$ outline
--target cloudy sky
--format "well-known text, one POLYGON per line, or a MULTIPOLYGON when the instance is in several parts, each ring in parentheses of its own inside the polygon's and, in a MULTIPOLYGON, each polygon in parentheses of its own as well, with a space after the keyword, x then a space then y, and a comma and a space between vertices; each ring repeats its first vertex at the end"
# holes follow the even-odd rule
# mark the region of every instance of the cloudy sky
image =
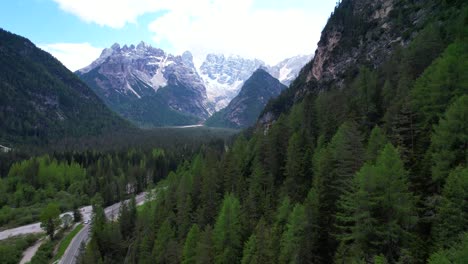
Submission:
POLYGON ((337 0, 16 0, 3 1, 0 11, 0 27, 12 32, 26 37, 55 56, 71 70, 76 70, 89 64, 98 57, 104 47, 110 47, 113 43, 128 44, 138 44, 141 40, 173 54, 180 54, 186 50, 190 50, 199 62, 209 52, 240 55, 246 57, 261 59, 272 65, 285 58, 301 54, 313 54, 322 29, 334 8, 337 0))

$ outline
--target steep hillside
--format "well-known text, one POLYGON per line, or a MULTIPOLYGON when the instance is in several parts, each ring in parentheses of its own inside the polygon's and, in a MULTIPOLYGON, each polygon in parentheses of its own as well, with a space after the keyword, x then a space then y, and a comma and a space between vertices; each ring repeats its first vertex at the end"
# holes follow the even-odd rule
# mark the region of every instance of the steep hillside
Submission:
POLYGON ((379 0, 370 2, 365 0, 344 0, 336 7, 322 33, 314 58, 304 69, 292 85, 292 89, 285 91, 278 101, 270 103, 263 113, 261 118, 263 123, 269 123, 277 118, 280 113, 290 108, 294 102, 302 100, 305 94, 314 93, 333 88, 344 88, 349 80, 356 76, 361 66, 365 66, 371 69, 375 69, 386 63, 395 52, 399 52, 410 44, 416 39, 420 39, 421 50, 414 54, 408 55, 408 63, 414 63, 410 60, 418 60, 419 65, 412 74, 414 79, 442 50, 441 45, 427 45, 431 43, 436 43, 447 34, 446 29, 453 27, 445 17, 443 4, 438 1, 429 1, 417 0, 413 1, 397 0, 379 0), (437 35, 430 31, 438 31, 437 35))
POLYGON ((412 0, 343 0, 338 5, 323 32, 321 43, 313 61, 303 68, 298 78, 277 99, 270 102, 264 112, 262 126, 240 134, 232 145, 202 149, 192 162, 183 164, 158 185, 157 198, 136 216, 124 210, 119 225, 98 219, 88 248, 83 257, 85 263, 98 263, 104 259, 117 263, 127 261, 142 263, 154 261, 158 263, 414 263, 466 263, 468 244, 468 170, 467 166, 468 126, 468 6, 466 1, 412 0), (394 45, 382 45, 400 38, 394 45))
POLYGON ((0 145, 13 146, 24 143, 46 144, 47 140, 66 137, 74 137, 98 134, 130 127, 128 123, 109 110, 88 86, 81 81, 74 74, 68 70, 57 60, 49 54, 39 49, 27 39, 0 29, 0 145))
POLYGON ((263 108, 270 99, 275 97, 280 94, 282 90, 286 89, 286 86, 282 84, 263 69, 259 69, 252 74, 252 75, 243 85, 238 95, 234 97, 227 107, 217 112, 204 123, 208 126, 212 126, 236 128, 245 128, 254 124, 263 108))
POLYGON ((262 67, 271 75, 282 83, 287 86, 295 79, 304 65, 309 62, 312 56, 308 55, 300 55, 286 59, 273 66, 268 66, 263 61, 256 59, 248 59, 237 56, 225 56, 221 54, 208 54, 198 70, 205 84, 207 91, 208 100, 213 103, 217 111, 227 106, 232 99, 238 94, 243 84, 258 68, 262 67))

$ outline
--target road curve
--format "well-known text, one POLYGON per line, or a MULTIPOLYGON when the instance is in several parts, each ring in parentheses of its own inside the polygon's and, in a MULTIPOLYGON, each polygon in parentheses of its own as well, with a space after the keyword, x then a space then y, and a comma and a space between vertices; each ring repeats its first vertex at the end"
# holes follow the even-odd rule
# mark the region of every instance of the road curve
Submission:
MULTIPOLYGON (((82 242, 87 243, 89 239, 89 235, 91 229, 88 223, 84 228, 77 233, 69 245, 59 263, 64 264, 75 264, 78 256, 80 252, 79 251, 82 242)), ((120 209, 121 202, 120 202, 105 208, 104 211, 107 218, 111 220, 116 220, 120 209)), ((138 194, 135 198, 137 205, 144 205, 146 192, 138 194)), ((128 202, 129 200, 124 201, 128 202)))

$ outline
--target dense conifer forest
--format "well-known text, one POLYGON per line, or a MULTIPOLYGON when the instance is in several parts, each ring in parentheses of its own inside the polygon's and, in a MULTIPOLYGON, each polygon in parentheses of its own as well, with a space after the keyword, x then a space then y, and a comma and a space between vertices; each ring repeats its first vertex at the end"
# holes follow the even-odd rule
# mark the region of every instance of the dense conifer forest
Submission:
MULTIPOLYGON (((364 62, 349 71, 341 86, 330 85, 323 89, 306 82, 308 64, 293 84, 278 97, 267 105, 262 115, 269 112, 278 116, 272 123, 260 123, 233 136, 233 130, 201 130, 160 129, 75 139, 58 139, 54 147, 24 148, 0 155, 0 226, 4 228, 37 221, 46 207, 53 203, 62 211, 72 210, 82 205, 92 204, 94 209, 90 242, 82 247, 78 263, 243 263, 467 263, 468 256, 468 6, 462 1, 434 1, 441 9, 411 37, 412 32, 406 32, 409 44, 398 48, 377 69, 364 62), (147 191, 148 202, 138 208, 133 200, 121 207, 117 221, 107 220, 103 208, 115 202, 130 198, 143 191, 147 191)), ((341 23, 350 19, 347 1, 341 1, 327 23, 341 23)), ((367 28, 353 20, 354 30, 345 34, 362 34, 367 28)), ((24 237, 13 250, 18 251, 31 243, 24 237)), ((0 252, 8 251, 14 246, 0 244, 0 252)))
MULTIPOLYGON (((301 84, 301 77, 278 99, 270 103, 265 111, 275 111, 282 114, 271 126, 262 126, 241 133, 226 153, 210 148, 203 149, 191 161, 182 163, 157 185, 154 202, 148 203, 133 216, 123 211, 119 222, 106 222, 103 217, 95 216, 92 240, 80 258, 81 263, 383 263, 464 263, 468 258, 468 171, 466 167, 468 139, 468 78, 467 5, 446 3, 442 15, 427 23, 407 47, 396 50, 387 62, 375 69, 361 64, 355 75, 345 80, 344 87, 310 92, 301 100, 290 104, 291 89, 301 84)), ((346 15, 346 5, 342 5, 330 20, 346 15)))

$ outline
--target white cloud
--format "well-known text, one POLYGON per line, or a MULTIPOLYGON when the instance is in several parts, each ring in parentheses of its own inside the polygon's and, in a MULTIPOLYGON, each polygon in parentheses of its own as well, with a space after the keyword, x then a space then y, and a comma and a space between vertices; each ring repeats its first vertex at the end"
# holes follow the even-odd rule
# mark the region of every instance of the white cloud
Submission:
POLYGON ((150 12, 159 10, 163 8, 162 2, 167 2, 167 0, 160 1, 154 0, 52 0, 58 3, 60 8, 65 11, 73 14, 85 21, 89 23, 95 23, 102 26, 108 26, 114 28, 122 28, 127 23, 135 23, 138 16, 150 12))
MULTIPOLYGON (((305 9, 299 4, 286 8, 274 8, 275 1, 270 2, 271 8, 254 8, 254 1, 246 0, 227 1, 223 0, 215 0, 213 1, 196 1, 199 8, 182 8, 176 5, 171 7, 170 11, 158 18, 148 26, 155 35, 154 40, 157 44, 163 41, 171 43, 176 52, 180 53, 185 50, 190 50, 200 56, 207 52, 231 53, 249 57, 261 58, 268 63, 275 63, 287 57, 303 54, 312 54, 319 39, 321 30, 330 14, 331 10, 323 13, 323 8, 311 9, 309 3, 305 9)), ((335 3, 331 2, 329 6, 333 7, 335 3)))
POLYGON ((70 71, 75 71, 82 68, 87 66, 93 61, 98 58, 102 50, 101 48, 94 47, 88 43, 56 43, 52 44, 46 44, 38 45, 40 48, 50 53, 64 64, 70 71))
POLYGON ((282 59, 299 54, 309 54, 313 53, 321 31, 337 0, 188 0, 53 0, 58 3, 61 9, 77 16, 87 22, 114 28, 121 28, 128 23, 136 23, 138 17, 146 13, 163 12, 147 27, 154 35, 153 40, 158 44, 172 45, 172 53, 180 53, 186 50, 192 51, 198 60, 208 52, 228 53, 263 59, 268 63, 275 63, 282 59))

